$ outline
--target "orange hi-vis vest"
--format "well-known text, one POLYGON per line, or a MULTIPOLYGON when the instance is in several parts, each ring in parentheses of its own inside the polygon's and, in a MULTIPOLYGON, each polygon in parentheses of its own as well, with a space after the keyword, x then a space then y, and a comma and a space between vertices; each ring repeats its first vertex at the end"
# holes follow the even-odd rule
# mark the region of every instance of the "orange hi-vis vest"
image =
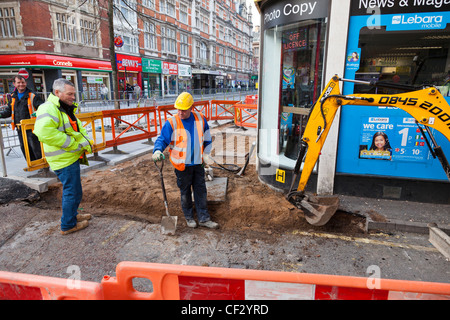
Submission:
MULTIPOLYGON (((184 127, 180 117, 176 115, 168 120, 173 129, 172 140, 169 146, 170 160, 175 169, 181 171, 185 170, 186 159, 188 154, 190 154, 190 150, 188 150, 188 131, 184 127)), ((192 111, 195 118, 196 129, 199 140, 199 148, 194 148, 194 150, 198 150, 194 160, 198 164, 202 163, 204 147, 204 122, 205 120, 202 114, 196 111, 192 111)))
MULTIPOLYGON (((33 101, 35 96, 36 95, 30 92, 28 98, 28 108, 30 116, 30 118, 36 118, 31 115, 34 113, 33 108, 33 101)), ((14 131, 15 127, 14 118, 14 114, 15 98, 12 98, 11 103, 11 126, 14 131)))

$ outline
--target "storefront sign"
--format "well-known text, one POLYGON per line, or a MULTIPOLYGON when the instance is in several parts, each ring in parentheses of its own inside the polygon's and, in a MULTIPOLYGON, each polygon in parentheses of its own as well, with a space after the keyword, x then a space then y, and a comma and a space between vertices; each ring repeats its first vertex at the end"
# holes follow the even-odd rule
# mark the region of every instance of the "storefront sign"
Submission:
POLYGON ((178 73, 178 64, 176 63, 166 62, 162 62, 162 73, 166 75, 177 75, 178 73))
POLYGON ((404 13, 405 14, 409 13, 428 12, 436 12, 449 11, 448 7, 450 4, 450 0, 352 0, 351 9, 351 15, 371 15, 404 13))
POLYGON ((191 77, 192 75, 191 66, 189 65, 178 64, 178 75, 184 77, 191 77))
POLYGON ((103 84, 103 78, 99 77, 88 76, 87 79, 87 83, 94 84, 103 84))
POLYGON ((306 48, 308 46, 307 35, 307 29, 305 28, 303 29, 296 29, 295 31, 289 32, 283 36, 283 50, 286 51, 297 50, 306 48))
POLYGON ((162 72, 161 61, 152 59, 142 58, 142 71, 146 73, 155 73, 159 74, 162 72))
POLYGON ((278 1, 274 4, 270 4, 262 7, 263 15, 263 29, 271 28, 277 25, 293 23, 299 21, 310 19, 314 19, 326 17, 328 16, 329 1, 307 1, 303 0, 301 1, 285 0, 283 1, 278 1))
POLYGON ((5 67, 14 68, 14 67, 21 68, 28 68, 32 67, 39 68, 52 68, 69 69, 84 70, 107 71, 111 72, 112 70, 110 62, 95 60, 60 56, 41 54, 26 54, 22 55, 0 55, 0 68, 7 68, 5 67))
POLYGON ((142 69, 141 58, 139 57, 124 55, 120 54, 116 54, 116 62, 119 70, 124 68, 125 66, 127 71, 135 71, 139 72, 143 70, 142 69))

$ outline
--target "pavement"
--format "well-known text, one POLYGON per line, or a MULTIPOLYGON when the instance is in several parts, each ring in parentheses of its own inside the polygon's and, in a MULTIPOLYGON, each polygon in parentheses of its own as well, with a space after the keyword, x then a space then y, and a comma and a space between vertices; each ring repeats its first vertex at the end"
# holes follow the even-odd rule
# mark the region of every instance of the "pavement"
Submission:
MULTIPOLYGON (((160 235, 160 225, 116 215, 112 216, 95 215, 87 229, 65 236, 59 234, 59 212, 43 210, 30 206, 12 203, 0 208, 0 270, 67 278, 73 274, 74 266, 80 269, 81 280, 99 282, 105 274, 114 276, 116 265, 122 261, 138 261, 188 265, 192 265, 345 275, 366 277, 370 266, 379 266, 385 278, 450 283, 450 273, 447 259, 430 244, 427 237, 429 223, 436 223, 443 231, 450 232, 450 205, 411 202, 405 201, 341 196, 340 210, 367 217, 366 229, 386 232, 357 237, 316 232, 312 229, 274 236, 271 232, 253 235, 251 231, 227 233, 203 228, 192 230, 181 224, 177 230, 177 236, 160 235), (413 232, 412 236, 406 237, 398 236, 399 232, 413 232)), ((18 149, 6 156, 7 178, 21 181, 42 192, 50 185, 59 181, 54 177, 33 177, 37 172, 25 172, 26 163, 18 149)), ((100 152, 99 156, 110 161, 90 161, 90 167, 82 167, 82 174, 99 167, 115 165, 152 152, 153 146, 144 140, 119 146, 120 154, 111 154, 111 148, 100 152)), ((231 128, 232 132, 255 136, 256 129, 241 131, 231 128)), ((211 122, 212 129, 218 125, 211 122)))

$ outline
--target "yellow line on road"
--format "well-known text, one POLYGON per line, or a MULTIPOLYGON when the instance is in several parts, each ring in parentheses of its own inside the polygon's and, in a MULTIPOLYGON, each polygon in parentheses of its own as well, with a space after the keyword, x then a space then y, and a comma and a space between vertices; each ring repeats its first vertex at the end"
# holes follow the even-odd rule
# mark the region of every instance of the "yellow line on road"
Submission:
POLYGON ((360 238, 340 235, 324 233, 308 232, 296 230, 291 234, 305 236, 325 238, 328 239, 334 239, 357 243, 379 245, 398 248, 417 250, 416 251, 434 252, 438 252, 437 248, 432 247, 428 247, 422 246, 397 243, 387 241, 375 240, 364 238, 360 238))
POLYGON ((135 224, 135 221, 131 221, 129 222, 123 226, 116 232, 109 237, 109 238, 102 242, 102 244, 103 246, 107 244, 109 242, 114 238, 116 237, 127 230, 130 227, 134 224, 135 224))

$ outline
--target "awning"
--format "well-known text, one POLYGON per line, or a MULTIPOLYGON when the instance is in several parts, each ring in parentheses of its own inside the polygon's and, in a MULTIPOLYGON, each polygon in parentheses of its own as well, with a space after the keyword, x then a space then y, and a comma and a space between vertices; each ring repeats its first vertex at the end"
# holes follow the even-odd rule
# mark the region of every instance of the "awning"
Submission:
POLYGON ((20 54, 16 55, 0 55, 0 68, 52 68, 63 69, 82 70, 112 72, 111 65, 109 61, 96 60, 61 56, 41 54, 20 54))

